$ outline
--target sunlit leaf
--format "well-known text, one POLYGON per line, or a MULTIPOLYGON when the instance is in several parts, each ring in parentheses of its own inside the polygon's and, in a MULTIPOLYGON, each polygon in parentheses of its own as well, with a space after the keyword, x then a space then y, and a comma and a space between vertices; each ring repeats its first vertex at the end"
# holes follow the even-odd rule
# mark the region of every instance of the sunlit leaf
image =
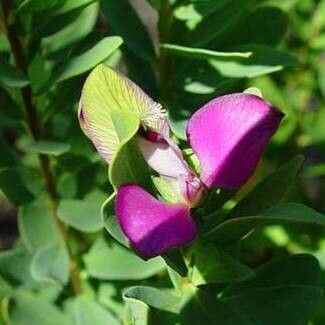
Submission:
POLYGON ((229 60, 236 58, 246 58, 250 57, 251 54, 252 56, 252 52, 222 52, 210 50, 199 48, 194 48, 176 45, 174 44, 161 44, 162 48, 173 54, 175 54, 183 57, 199 59, 205 60, 203 59, 225 58, 229 58, 229 60))
POLYGON ((54 243, 41 247, 36 251, 31 264, 31 273, 34 278, 39 281, 51 282, 58 283, 64 285, 68 282, 69 276, 69 256, 66 248, 63 243, 54 243))
POLYGON ((84 256, 84 260, 86 267, 86 269, 90 276, 98 279, 115 280, 135 280, 148 278, 161 271, 165 268, 163 260, 159 257, 152 259, 148 261, 144 261, 138 257, 132 252, 121 246, 115 243, 110 244, 106 243, 104 239, 99 238, 92 247, 88 253, 84 256))
POLYGON ((29 144, 26 148, 32 152, 43 154, 58 156, 70 150, 70 145, 66 143, 61 142, 49 141, 37 141, 39 142, 34 142, 29 144))
POLYGON ((103 227, 101 218, 100 213, 100 207, 102 202, 93 200, 80 200, 66 199, 60 201, 58 208, 57 214, 59 219, 65 223, 81 231, 88 232, 94 232, 98 231, 103 227))

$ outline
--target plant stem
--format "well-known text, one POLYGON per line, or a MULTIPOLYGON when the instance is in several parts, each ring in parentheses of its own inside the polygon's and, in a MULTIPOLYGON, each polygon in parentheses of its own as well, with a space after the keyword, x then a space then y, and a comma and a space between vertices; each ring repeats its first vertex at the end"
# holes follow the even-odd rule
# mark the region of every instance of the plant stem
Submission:
MULTIPOLYGON (((10 22, 11 4, 10 5, 11 0, 0 0, 0 3, 2 7, 3 15, 3 24, 10 46, 16 67, 27 75, 28 72, 28 66, 23 47, 18 35, 15 24, 10 22)), ((46 187, 51 203, 53 211, 53 214, 64 241, 66 241, 67 237, 65 226, 56 216, 57 202, 58 197, 53 173, 50 165, 50 161, 47 155, 39 154, 38 158, 41 170, 45 181, 46 187)), ((22 99, 26 113, 26 118, 29 130, 34 141, 41 140, 41 130, 36 107, 33 100, 32 86, 28 85, 20 89, 22 99)), ((71 260, 70 265, 70 270, 71 286, 76 294, 80 294, 80 287, 78 275, 76 269, 75 263, 71 260)))
MULTIPOLYGON (((164 49, 160 46, 159 52, 158 65, 159 73, 160 95, 162 102, 168 102, 170 83, 171 78, 170 75, 171 70, 169 57, 164 49)), ((162 0, 159 13, 159 20, 158 24, 159 30, 159 44, 167 43, 169 39, 170 35, 170 29, 172 22, 172 12, 170 7, 169 0, 162 0)))

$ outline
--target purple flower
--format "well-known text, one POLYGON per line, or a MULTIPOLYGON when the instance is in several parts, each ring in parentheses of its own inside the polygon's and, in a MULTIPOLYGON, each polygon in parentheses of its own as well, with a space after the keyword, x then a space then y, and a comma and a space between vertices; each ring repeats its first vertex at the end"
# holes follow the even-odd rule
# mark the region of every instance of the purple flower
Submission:
POLYGON ((138 254, 146 259, 163 253, 172 247, 182 246, 188 243, 194 239, 197 231, 195 223, 190 216, 189 207, 185 204, 167 204, 160 202, 140 187, 136 185, 123 185, 119 190, 117 195, 115 207, 117 217, 122 230, 125 235, 129 240, 131 245, 138 254))
MULTIPOLYGON (((196 225, 190 215, 190 209, 197 206, 207 190, 215 188, 230 189, 235 189, 243 185, 253 173, 268 142, 277 129, 282 118, 283 114, 274 108, 260 97, 245 93, 237 93, 216 98, 207 103, 190 118, 187 127, 188 142, 199 160, 200 166, 200 174, 195 173, 184 160, 182 152, 169 136, 168 128, 164 122, 163 132, 159 128, 151 127, 160 123, 155 123, 155 114, 150 114, 150 108, 146 107, 145 111, 151 125, 140 119, 140 130, 137 135, 139 147, 149 166, 159 174, 161 179, 168 184, 177 198, 177 202, 169 203, 159 201, 136 184, 126 184, 118 189, 117 194, 115 208, 117 219, 123 232, 136 252, 145 259, 160 255, 172 248, 186 245, 195 238, 197 231, 196 225)), ((114 152, 108 144, 93 136, 97 134, 97 128, 102 133, 104 129, 104 125, 97 125, 98 118, 93 120, 81 98, 80 120, 84 129, 91 124, 86 133, 94 143, 101 143, 99 151, 103 152, 102 147, 108 152, 114 152)), ((141 91, 141 95, 149 103, 154 102, 129 80, 125 79, 129 87, 141 91)))
POLYGON ((243 185, 253 173, 262 154, 269 140, 276 130, 284 114, 275 109, 268 103, 258 96, 244 93, 237 93, 216 98, 207 103, 194 114, 189 121, 187 128, 187 135, 189 143, 199 159, 201 167, 201 171, 200 178, 205 185, 210 188, 217 187, 225 189, 235 189, 243 185))

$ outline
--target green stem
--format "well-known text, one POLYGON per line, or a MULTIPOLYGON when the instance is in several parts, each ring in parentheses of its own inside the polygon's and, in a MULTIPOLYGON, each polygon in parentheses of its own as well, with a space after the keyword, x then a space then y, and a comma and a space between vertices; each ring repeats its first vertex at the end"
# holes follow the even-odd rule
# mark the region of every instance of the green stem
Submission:
MULTIPOLYGON (((28 73, 28 66, 23 47, 18 35, 15 24, 10 22, 11 4, 11 0, 0 0, 3 16, 3 24, 10 46, 13 57, 17 68, 26 74, 28 73)), ((58 198, 54 176, 50 163, 49 157, 47 155, 39 154, 38 157, 40 168, 41 169, 53 210, 53 214, 64 241, 66 241, 66 230, 64 224, 57 218, 56 214, 58 198)), ((33 98, 32 88, 28 85, 20 89, 22 99, 26 113, 26 117, 28 128, 31 134, 32 138, 36 141, 41 139, 41 130, 36 107, 33 98)), ((70 271, 71 285, 76 295, 80 293, 80 288, 78 276, 75 265, 72 260, 70 263, 70 271)))
MULTIPOLYGON (((159 50, 158 65, 159 75, 160 95, 162 102, 168 102, 169 97, 170 83, 171 78, 170 77, 171 65, 170 58, 166 52, 161 46, 159 50)), ((172 11, 170 5, 169 0, 162 0, 160 9, 159 14, 159 20, 158 24, 159 32, 159 40, 160 44, 167 43, 170 37, 170 29, 172 22, 172 11)))

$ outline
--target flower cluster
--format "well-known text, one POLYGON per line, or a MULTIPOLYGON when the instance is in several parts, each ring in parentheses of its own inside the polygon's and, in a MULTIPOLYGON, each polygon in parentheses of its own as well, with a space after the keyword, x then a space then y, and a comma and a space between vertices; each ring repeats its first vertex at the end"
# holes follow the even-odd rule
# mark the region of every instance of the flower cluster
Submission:
POLYGON ((260 97, 249 93, 236 93, 215 98, 196 111, 188 122, 186 131, 188 144, 198 159, 199 165, 199 172, 192 169, 184 158, 181 150, 173 140, 171 136, 166 112, 136 85, 130 80, 107 66, 101 65, 94 70, 86 81, 80 101, 79 120, 82 128, 103 158, 110 164, 118 147, 122 142, 118 133, 111 131, 123 124, 118 119, 135 117, 139 122, 135 136, 140 150, 145 160, 152 170, 171 187, 176 199, 172 203, 157 199, 137 184, 123 184, 117 191, 115 206, 116 217, 121 228, 134 250, 141 256, 146 259, 162 254, 172 248, 186 245, 197 236, 197 227, 190 210, 198 206, 208 191, 215 188, 233 190, 243 185, 252 175, 269 140, 276 131, 282 118, 283 114, 260 97))

